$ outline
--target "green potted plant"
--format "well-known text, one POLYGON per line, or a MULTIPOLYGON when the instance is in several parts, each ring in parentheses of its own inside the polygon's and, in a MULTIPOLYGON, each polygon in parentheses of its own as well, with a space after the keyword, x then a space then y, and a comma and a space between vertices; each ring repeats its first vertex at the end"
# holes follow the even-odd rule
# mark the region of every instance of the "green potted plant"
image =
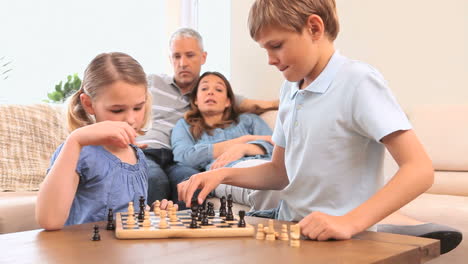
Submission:
POLYGON ((63 103, 67 98, 81 88, 81 79, 79 78, 77 73, 75 73, 75 74, 67 76, 67 80, 64 84, 62 80, 57 84, 55 85, 55 89, 54 91, 47 94, 49 100, 45 100, 48 102, 63 103))

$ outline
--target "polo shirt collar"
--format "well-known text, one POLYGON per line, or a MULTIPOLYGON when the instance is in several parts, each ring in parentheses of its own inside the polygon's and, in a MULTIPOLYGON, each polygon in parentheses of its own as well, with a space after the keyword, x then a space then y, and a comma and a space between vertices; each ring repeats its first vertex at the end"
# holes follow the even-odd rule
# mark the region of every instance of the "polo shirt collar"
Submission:
MULTIPOLYGON (((326 66, 316 79, 303 90, 315 93, 321 93, 321 94, 325 93, 334 79, 339 70, 345 61, 345 57, 340 54, 339 51, 335 51, 326 66)), ((298 93, 300 86, 299 87, 300 82, 295 82, 292 84, 291 95, 292 99, 298 93)))
POLYGON ((183 96, 189 96, 190 94, 190 92, 185 94, 182 94, 180 87, 177 85, 173 76, 165 76, 167 77, 162 80, 167 84, 171 86, 178 91, 178 93, 182 95, 183 96))

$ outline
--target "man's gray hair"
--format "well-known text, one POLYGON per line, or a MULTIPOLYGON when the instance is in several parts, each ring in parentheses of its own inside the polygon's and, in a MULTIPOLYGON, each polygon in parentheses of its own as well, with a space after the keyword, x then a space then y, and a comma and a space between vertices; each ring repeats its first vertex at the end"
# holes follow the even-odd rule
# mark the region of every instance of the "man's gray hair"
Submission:
POLYGON ((172 35, 169 42, 169 47, 171 47, 174 40, 184 38, 192 38, 196 39, 198 43, 201 50, 204 51, 203 45, 203 41, 201 35, 195 30, 191 28, 180 28, 172 34, 172 35))

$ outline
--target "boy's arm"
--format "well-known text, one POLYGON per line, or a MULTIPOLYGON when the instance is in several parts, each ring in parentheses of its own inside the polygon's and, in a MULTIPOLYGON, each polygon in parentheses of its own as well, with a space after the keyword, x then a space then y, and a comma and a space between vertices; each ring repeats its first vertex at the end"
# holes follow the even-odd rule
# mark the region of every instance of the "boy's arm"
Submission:
POLYGON ((381 140, 397 163, 399 168, 395 175, 386 185, 367 201, 349 213, 349 216, 356 220, 358 229, 362 231, 373 225, 411 201, 431 187, 434 179, 434 170, 430 159, 413 130, 407 130, 405 131, 397 131, 386 136, 381 140))
POLYGON ((188 180, 178 184, 178 194, 180 199, 185 201, 187 206, 191 207, 191 199, 196 189, 201 189, 201 190, 198 196, 198 202, 201 204, 209 193, 216 188, 219 184, 223 183, 241 187, 260 190, 264 189, 280 190, 286 187, 289 182, 284 163, 284 148, 276 146, 273 152, 272 161, 258 166, 246 168, 223 168, 193 175, 188 180), (255 178, 251 176, 255 174, 255 178))
POLYGON ((264 100, 259 100, 249 99, 245 98, 247 99, 243 99, 239 106, 240 111, 242 112, 246 112, 258 114, 258 115, 270 110, 277 110, 279 105, 279 100, 270 100, 272 101, 264 100))
POLYGON ((413 130, 407 130, 405 131, 397 131, 386 136, 381 140, 385 145, 399 166, 399 169, 395 175, 385 186, 369 199, 359 206, 343 216, 331 216, 319 212, 315 212, 310 214, 300 221, 301 229, 302 233, 312 239, 325 240, 332 238, 337 239, 348 239, 352 236, 368 228, 400 208, 428 189, 433 184, 433 170, 431 161, 416 136, 413 130))

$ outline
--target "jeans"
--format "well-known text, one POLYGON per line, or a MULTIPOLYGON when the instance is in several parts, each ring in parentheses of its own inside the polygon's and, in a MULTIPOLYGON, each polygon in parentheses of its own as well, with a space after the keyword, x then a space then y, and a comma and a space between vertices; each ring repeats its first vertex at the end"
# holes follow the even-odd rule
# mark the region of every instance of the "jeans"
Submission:
POLYGON ((194 174, 199 173, 199 171, 191 167, 174 162, 172 151, 169 149, 146 149, 142 151, 146 154, 145 155, 149 169, 148 176, 148 199, 147 204, 150 205, 155 201, 165 199, 171 200, 175 203, 178 203, 177 184, 189 178, 194 174))
POLYGON ((265 210, 251 211, 246 213, 247 216, 259 217, 263 218, 274 219, 278 219, 279 210, 279 206, 276 208, 274 208, 265 210))

